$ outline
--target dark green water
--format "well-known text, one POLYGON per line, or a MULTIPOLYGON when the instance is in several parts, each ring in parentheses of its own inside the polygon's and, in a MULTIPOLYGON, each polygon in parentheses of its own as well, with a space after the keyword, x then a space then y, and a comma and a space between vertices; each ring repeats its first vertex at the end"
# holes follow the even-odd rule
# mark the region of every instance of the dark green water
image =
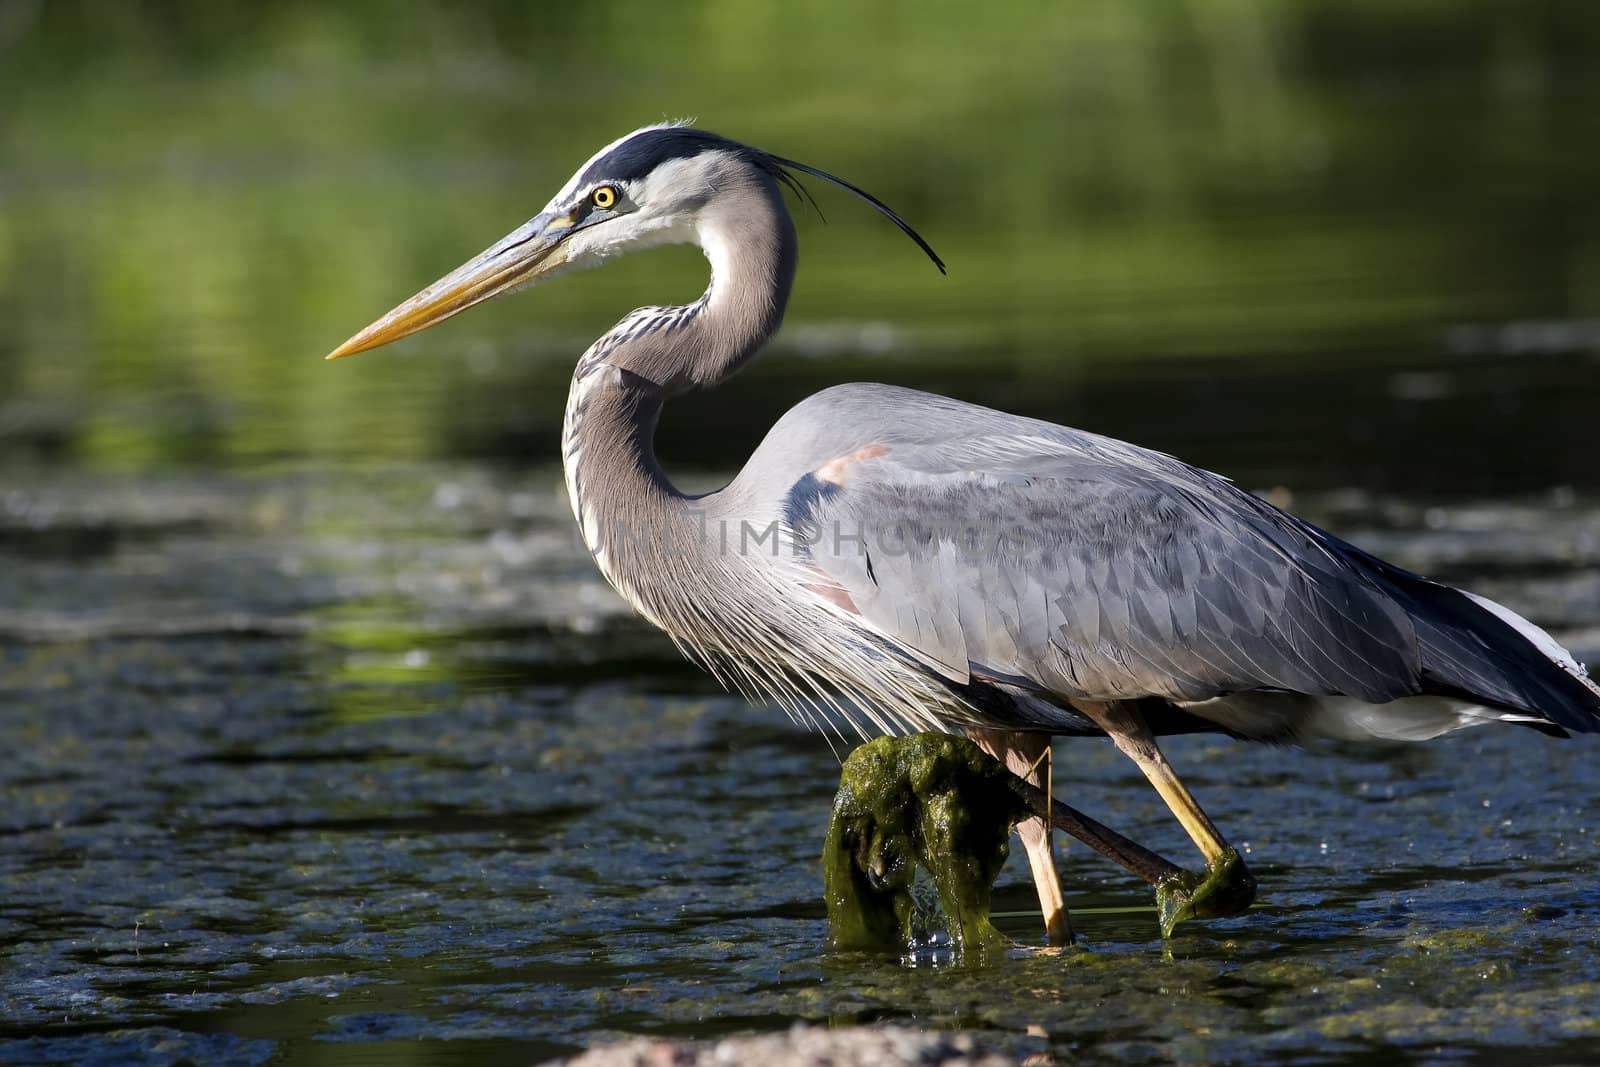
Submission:
POLYGON ((1208 0, 1001 5, 988 14, 888 3, 866 18, 851 0, 788 4, 615 0, 551 14, 538 4, 117 4, 114 13, 71 0, 0 7, 0 447, 8 455, 119 469, 250 464, 287 458, 553 457, 567 379, 578 352, 630 308, 697 296, 706 271, 697 251, 666 248, 496 304, 390 351, 329 367, 316 359, 381 312, 529 218, 592 151, 630 128, 676 115, 845 175, 901 209, 951 264, 944 279, 891 227, 843 194, 814 189, 828 220, 799 211, 803 260, 786 331, 760 367, 668 428, 669 454, 724 469, 798 396, 843 378, 893 379, 1131 437, 1252 479, 1263 466, 1284 483, 1498 491, 1595 481, 1591 428, 1600 328, 1600 15, 1584 3, 1303 0, 1270 4, 1208 0))
MULTIPOLYGON (((1487 1063, 1575 1058, 1597 1035, 1600 790, 1592 738, 1559 743, 1515 729, 1477 731, 1425 746, 1304 752, 1189 738, 1170 743, 1173 760, 1258 873, 1262 906, 1242 919, 1187 925, 1163 944, 1148 889, 1092 855, 1071 854, 1065 874, 1084 947, 1064 954, 1023 950, 985 968, 907 967, 893 959, 828 953, 818 854, 839 766, 824 740, 715 690, 617 604, 581 555, 553 471, 492 475, 476 467, 380 467, 337 473, 290 468, 239 476, 16 476, 3 502, 0 637, 0 885, 0 1061, 76 1063, 90 1056, 244 1062, 527 1062, 621 1033, 709 1036, 748 1029, 883 1019, 984 1030, 1002 1046, 1140 1062, 1250 1058, 1354 1062, 1379 1045, 1423 1061, 1445 1047, 1487 1063)), ((1306 501, 1311 513, 1400 559, 1476 585, 1556 628, 1591 662, 1600 661, 1600 507, 1591 497, 1423 509, 1343 497, 1306 501)), ((1132 766, 1103 742, 1059 743, 1057 789, 1097 817, 1179 858, 1189 855, 1180 832, 1132 766)), ((1025 863, 1014 857, 996 898, 999 912, 1033 907, 1025 863)), ((1011 936, 1036 941, 1035 916, 1001 918, 1011 936)))
MULTIPOLYGON (((826 740, 721 693, 622 609, 582 553, 552 467, 567 374, 584 345, 631 306, 694 297, 705 280, 697 253, 666 249, 488 307, 391 351, 329 366, 318 357, 375 315, 531 215, 593 149, 632 126, 678 114, 845 174, 901 208, 952 264, 946 279, 858 205, 815 189, 830 221, 800 215, 804 262, 787 328, 771 352, 727 388, 669 409, 662 448, 674 466, 726 471, 785 407, 823 384, 862 377, 914 385, 1131 438, 1231 474, 1383 555, 1506 601, 1600 665, 1600 65, 1600 16, 1572 3, 1074 3, 973 14, 967 7, 638 3, 569 6, 0 5, 0 1062, 527 1063, 619 1034, 697 1035, 882 1019, 978 1030, 1006 1050, 1128 1062, 1579 1062, 1596 1058, 1598 747, 1504 728, 1407 748, 1283 750, 1179 738, 1168 752, 1261 879, 1261 908, 1160 941, 1150 893, 1091 855, 1064 865, 1083 947, 962 969, 827 952, 818 855, 839 763, 826 740)), ((1108 744, 1059 744, 1056 782, 1074 805, 1178 859, 1187 846, 1154 795, 1108 744)), ((997 892, 1003 930, 1032 943, 1032 888, 1015 858, 997 892)))

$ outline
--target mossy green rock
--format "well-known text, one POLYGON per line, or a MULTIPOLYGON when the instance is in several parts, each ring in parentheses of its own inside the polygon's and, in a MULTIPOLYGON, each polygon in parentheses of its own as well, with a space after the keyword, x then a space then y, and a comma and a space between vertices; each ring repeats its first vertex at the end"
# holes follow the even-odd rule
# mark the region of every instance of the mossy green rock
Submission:
POLYGON ((856 749, 844 763, 823 854, 826 900, 833 944, 840 948, 903 949, 914 939, 912 889, 918 865, 928 872, 937 891, 952 938, 963 951, 982 951, 1008 943, 989 921, 992 886, 1009 854, 1009 832, 1026 811, 1015 790, 1013 774, 967 739, 938 734, 878 738, 856 749))

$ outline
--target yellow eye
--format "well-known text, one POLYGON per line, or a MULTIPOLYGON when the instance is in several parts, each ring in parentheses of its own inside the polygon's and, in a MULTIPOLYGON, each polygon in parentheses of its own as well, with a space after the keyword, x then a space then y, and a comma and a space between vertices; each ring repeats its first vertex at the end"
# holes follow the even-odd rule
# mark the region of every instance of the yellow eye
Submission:
POLYGON ((607 185, 596 188, 591 195, 592 202, 596 207, 604 209, 611 208, 616 203, 618 196, 615 188, 607 185))

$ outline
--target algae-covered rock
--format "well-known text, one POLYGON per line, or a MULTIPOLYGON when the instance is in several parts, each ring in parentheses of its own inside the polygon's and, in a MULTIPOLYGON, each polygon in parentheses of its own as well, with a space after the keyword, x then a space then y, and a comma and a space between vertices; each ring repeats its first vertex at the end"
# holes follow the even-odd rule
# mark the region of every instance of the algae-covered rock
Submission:
POLYGON ((991 890, 1008 855, 1010 829, 1027 813, 1010 772, 967 739, 938 734, 878 738, 858 748, 844 763, 823 854, 826 900, 833 944, 843 948, 905 948, 915 936, 913 889, 918 866, 927 872, 935 886, 953 942, 966 951, 1006 945, 1007 941, 989 922, 991 890))

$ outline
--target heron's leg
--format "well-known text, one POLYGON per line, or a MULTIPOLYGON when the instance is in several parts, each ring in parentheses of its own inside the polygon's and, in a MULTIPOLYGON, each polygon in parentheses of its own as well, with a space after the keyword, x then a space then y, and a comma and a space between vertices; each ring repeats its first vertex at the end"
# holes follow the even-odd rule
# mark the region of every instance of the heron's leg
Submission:
MULTIPOLYGON (((1070 944, 1073 939, 1070 916, 1064 902, 1054 861, 1051 829, 1044 819, 1031 817, 1017 824, 1016 831, 1028 856, 1031 870, 1043 913, 1047 938, 1052 945, 1070 944)), ((968 728, 967 733, 974 742, 1003 763, 1020 778, 1049 793, 1050 778, 1050 735, 974 728, 968 728)))
POLYGON ((1111 738, 1118 748, 1137 764, 1207 860, 1205 875, 1180 874, 1157 882, 1156 894, 1163 935, 1170 936, 1176 923, 1189 918, 1217 918, 1244 913, 1255 899, 1256 881, 1240 856, 1226 841, 1188 791, 1165 758, 1136 702, 1113 702, 1098 704, 1073 702, 1075 706, 1091 717, 1111 738))
POLYGON ((1091 703, 1074 701, 1074 706, 1083 711, 1107 733, 1121 752, 1135 762, 1202 853, 1209 865, 1214 865, 1232 849, 1177 776, 1175 771, 1166 760, 1136 703, 1130 702, 1091 703))

